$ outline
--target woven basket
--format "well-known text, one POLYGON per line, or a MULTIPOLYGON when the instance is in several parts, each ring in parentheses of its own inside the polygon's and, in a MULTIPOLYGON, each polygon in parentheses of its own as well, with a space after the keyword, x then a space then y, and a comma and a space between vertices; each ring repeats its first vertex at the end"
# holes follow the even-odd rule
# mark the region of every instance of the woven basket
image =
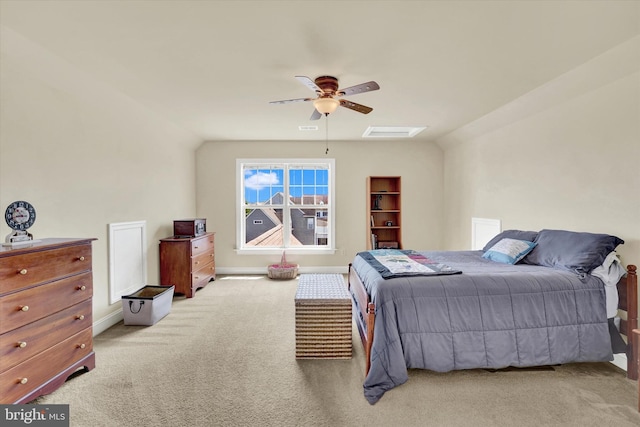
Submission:
POLYGON ((284 280, 293 279, 297 277, 298 273, 298 264, 287 264, 285 253, 283 252, 281 259, 280 264, 273 264, 268 266, 268 277, 271 279, 277 279, 284 280))

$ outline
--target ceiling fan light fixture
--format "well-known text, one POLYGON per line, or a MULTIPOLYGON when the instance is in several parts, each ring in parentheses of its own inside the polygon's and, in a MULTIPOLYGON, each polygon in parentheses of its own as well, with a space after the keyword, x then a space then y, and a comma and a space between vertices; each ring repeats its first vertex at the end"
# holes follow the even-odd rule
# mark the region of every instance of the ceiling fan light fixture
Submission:
POLYGON ((313 104, 316 110, 320 113, 326 115, 334 112, 340 104, 339 100, 329 97, 322 97, 313 101, 313 104))

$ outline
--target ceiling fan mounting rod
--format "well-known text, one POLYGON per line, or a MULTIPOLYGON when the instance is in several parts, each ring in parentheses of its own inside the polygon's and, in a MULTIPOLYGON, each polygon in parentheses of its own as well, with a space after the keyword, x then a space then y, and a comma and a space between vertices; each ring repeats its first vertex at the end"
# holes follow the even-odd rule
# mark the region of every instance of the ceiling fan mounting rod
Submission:
POLYGON ((332 95, 336 93, 338 89, 339 85, 338 83, 338 79, 332 76, 320 76, 315 79, 315 83, 325 94, 332 95))

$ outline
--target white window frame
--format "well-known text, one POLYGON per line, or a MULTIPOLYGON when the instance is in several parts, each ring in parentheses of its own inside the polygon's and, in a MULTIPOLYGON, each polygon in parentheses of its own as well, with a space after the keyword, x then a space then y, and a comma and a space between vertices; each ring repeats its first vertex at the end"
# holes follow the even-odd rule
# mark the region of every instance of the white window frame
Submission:
MULTIPOLYGON (((246 159, 236 159, 236 253, 241 254, 280 254, 284 251, 291 254, 332 254, 336 253, 335 242, 335 231, 336 227, 335 206, 335 158, 313 159, 253 158, 246 159), (319 246, 293 246, 282 248, 247 247, 244 242, 245 210, 248 206, 244 202, 244 177, 243 170, 245 164, 257 165, 261 164, 270 165, 316 165, 320 164, 328 165, 329 193, 329 205, 327 209, 330 221, 327 245, 319 246)), ((289 186, 287 169, 285 170, 284 193, 288 193, 289 186)), ((285 230, 289 230, 289 215, 284 215, 284 224, 285 230)))

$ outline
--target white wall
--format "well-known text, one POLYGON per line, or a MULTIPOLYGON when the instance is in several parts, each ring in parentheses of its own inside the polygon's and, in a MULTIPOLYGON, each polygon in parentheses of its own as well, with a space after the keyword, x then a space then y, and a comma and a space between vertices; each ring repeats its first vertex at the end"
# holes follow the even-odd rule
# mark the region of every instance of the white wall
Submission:
MULTIPOLYGON (((640 150, 640 81, 637 38, 561 78, 432 144, 419 144, 411 140, 390 141, 330 142, 330 156, 336 159, 337 254, 330 256, 304 256, 293 260, 303 267, 344 268, 365 245, 366 203, 365 180, 368 175, 401 175, 403 179, 403 241, 406 247, 421 249, 464 249, 470 246, 470 217, 500 218, 504 228, 558 228, 613 233, 627 241, 620 251, 625 262, 640 263, 640 177, 638 165, 640 150)), ((94 237, 94 321, 113 315, 121 306, 108 304, 107 223, 147 220, 149 283, 158 281, 158 239, 171 234, 172 219, 196 216, 207 217, 209 230, 216 231, 216 259, 221 269, 263 268, 278 258, 235 254, 235 159, 240 157, 311 158, 324 156, 324 142, 306 141, 205 142, 196 151, 200 139, 175 126, 9 30, 0 29, 0 206, 4 207, 16 199, 33 202, 39 215, 32 231, 38 237, 94 237)), ((2 222, 0 232, 7 235, 10 229, 2 222)))
POLYGON ((447 249, 469 248, 470 242, 470 217, 498 218, 502 220, 503 229, 532 229, 551 228, 614 234, 626 241, 618 250, 625 263, 640 264, 640 68, 640 38, 636 37, 560 78, 441 140, 440 144, 444 147, 445 193, 445 232, 447 249))
MULTIPOLYGON (((338 250, 335 255, 290 255, 287 260, 299 263, 301 268, 332 269, 338 268, 345 271, 357 251, 365 250, 367 236, 366 227, 366 177, 372 175, 398 175, 402 177, 402 203, 403 243, 406 248, 438 249, 442 238, 442 151, 436 144, 420 144, 410 140, 391 141, 367 140, 358 142, 330 141, 330 150, 328 156, 336 159, 336 243, 338 250)), ((207 230, 216 232, 216 263, 222 272, 261 268, 266 272, 266 266, 279 260, 279 256, 239 255, 235 253, 236 239, 235 233, 236 195, 236 158, 321 158, 325 156, 325 141, 291 141, 285 142, 263 141, 234 141, 230 142, 207 142, 197 150, 197 215, 207 218, 207 230)))
MULTIPOLYGON (((27 200, 35 206, 37 213, 35 225, 30 229, 36 238, 57 237, 95 237, 93 265, 94 271, 94 322, 120 311, 120 303, 109 306, 107 224, 115 222, 147 220, 148 278, 150 283, 158 282, 158 239, 172 234, 172 219, 195 216, 195 164, 194 151, 200 139, 155 116, 126 97, 85 75, 63 60, 50 54, 10 30, 2 28, 0 67, 0 205, 3 209, 14 200, 27 200)), ((3 220, 0 226, 1 239, 11 231, 3 220)))

